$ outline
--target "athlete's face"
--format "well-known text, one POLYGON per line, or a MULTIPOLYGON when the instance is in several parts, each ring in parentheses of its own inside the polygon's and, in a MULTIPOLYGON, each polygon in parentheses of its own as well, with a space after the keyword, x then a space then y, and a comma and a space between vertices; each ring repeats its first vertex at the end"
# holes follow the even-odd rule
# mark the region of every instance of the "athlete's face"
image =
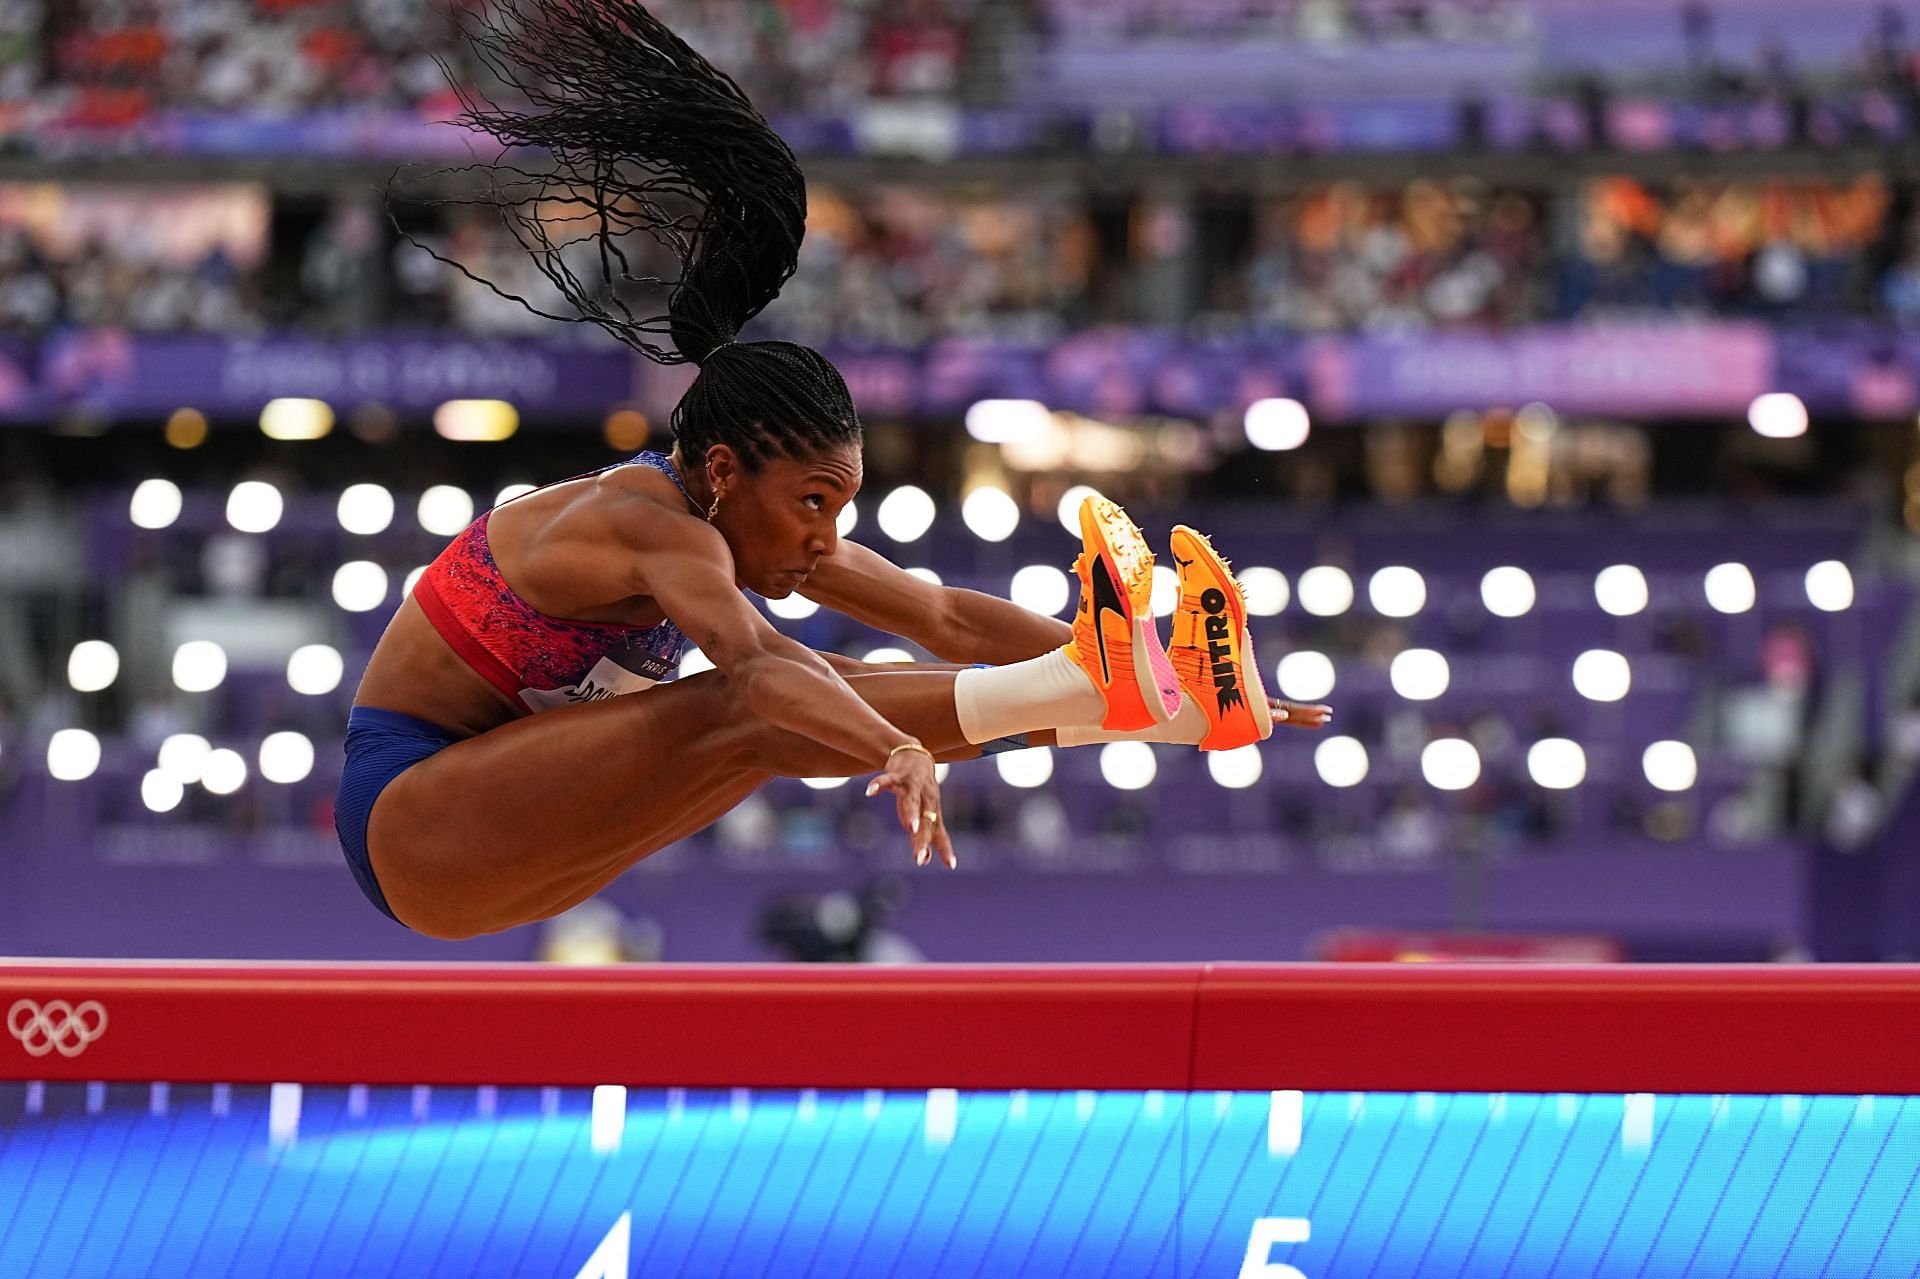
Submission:
POLYGON ((804 459, 775 458, 765 461, 758 472, 740 475, 739 483, 725 494, 716 522, 734 553, 738 584, 768 598, 781 599, 800 589, 818 561, 835 553, 838 545, 837 523, 844 508, 854 499, 863 479, 861 455, 855 446, 836 446, 804 459))

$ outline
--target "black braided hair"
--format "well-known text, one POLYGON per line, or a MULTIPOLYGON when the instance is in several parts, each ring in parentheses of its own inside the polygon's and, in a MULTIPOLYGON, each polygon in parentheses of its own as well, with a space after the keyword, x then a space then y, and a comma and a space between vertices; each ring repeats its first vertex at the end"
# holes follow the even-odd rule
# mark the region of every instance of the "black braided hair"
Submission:
POLYGON ((460 88, 464 126, 490 135, 507 149, 501 160, 479 168, 488 178, 485 195, 440 202, 490 206, 576 313, 553 315, 423 245, 440 260, 545 318, 594 324, 659 364, 694 363, 702 368, 669 419, 683 458, 698 463, 713 444, 728 444, 753 471, 769 456, 808 457, 829 446, 860 443, 862 429, 843 378, 830 362, 811 348, 783 341, 736 342, 736 334, 774 299, 794 271, 805 230, 806 184, 793 154, 737 86, 633 0, 492 0, 456 19, 480 64, 529 107, 500 106, 479 90, 460 88), (678 264, 676 279, 637 272, 626 239, 637 232, 652 237, 678 264), (669 288, 665 315, 638 315, 625 298, 634 285, 669 288), (537 173, 507 161, 524 150, 548 158, 537 173))

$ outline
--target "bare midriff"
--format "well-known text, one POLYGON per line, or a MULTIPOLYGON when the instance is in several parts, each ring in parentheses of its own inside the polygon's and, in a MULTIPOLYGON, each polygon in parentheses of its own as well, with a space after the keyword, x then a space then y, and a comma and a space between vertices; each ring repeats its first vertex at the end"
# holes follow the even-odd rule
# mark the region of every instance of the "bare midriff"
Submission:
POLYGON ((401 606, 377 645, 354 700, 354 705, 384 709, 419 718, 466 736, 476 735, 528 713, 465 662, 436 631, 416 601, 409 597, 401 606))

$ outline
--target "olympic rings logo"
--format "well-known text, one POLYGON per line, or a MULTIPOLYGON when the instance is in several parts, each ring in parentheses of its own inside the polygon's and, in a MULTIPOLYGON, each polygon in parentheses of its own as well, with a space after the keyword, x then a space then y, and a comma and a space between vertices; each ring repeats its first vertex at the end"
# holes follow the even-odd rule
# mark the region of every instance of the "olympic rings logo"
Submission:
POLYGON ((55 1052, 66 1058, 76 1057, 104 1034, 109 1019, 101 1003, 89 1000, 76 1006, 57 1000, 41 1005, 31 1000, 23 999, 12 1005, 7 1015, 7 1029, 22 1045, 29 1056, 43 1057, 55 1052))

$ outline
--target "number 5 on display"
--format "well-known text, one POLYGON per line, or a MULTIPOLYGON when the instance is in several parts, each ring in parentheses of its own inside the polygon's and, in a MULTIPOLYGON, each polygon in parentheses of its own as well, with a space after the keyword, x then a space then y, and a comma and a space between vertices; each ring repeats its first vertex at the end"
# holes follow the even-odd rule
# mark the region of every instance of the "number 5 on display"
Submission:
POLYGON ((1310 1223, 1306 1218, 1257 1218, 1253 1224, 1243 1264, 1237 1279, 1307 1279, 1302 1271, 1293 1266, 1270 1260, 1270 1252, 1275 1245, 1306 1243, 1310 1236, 1310 1223))

